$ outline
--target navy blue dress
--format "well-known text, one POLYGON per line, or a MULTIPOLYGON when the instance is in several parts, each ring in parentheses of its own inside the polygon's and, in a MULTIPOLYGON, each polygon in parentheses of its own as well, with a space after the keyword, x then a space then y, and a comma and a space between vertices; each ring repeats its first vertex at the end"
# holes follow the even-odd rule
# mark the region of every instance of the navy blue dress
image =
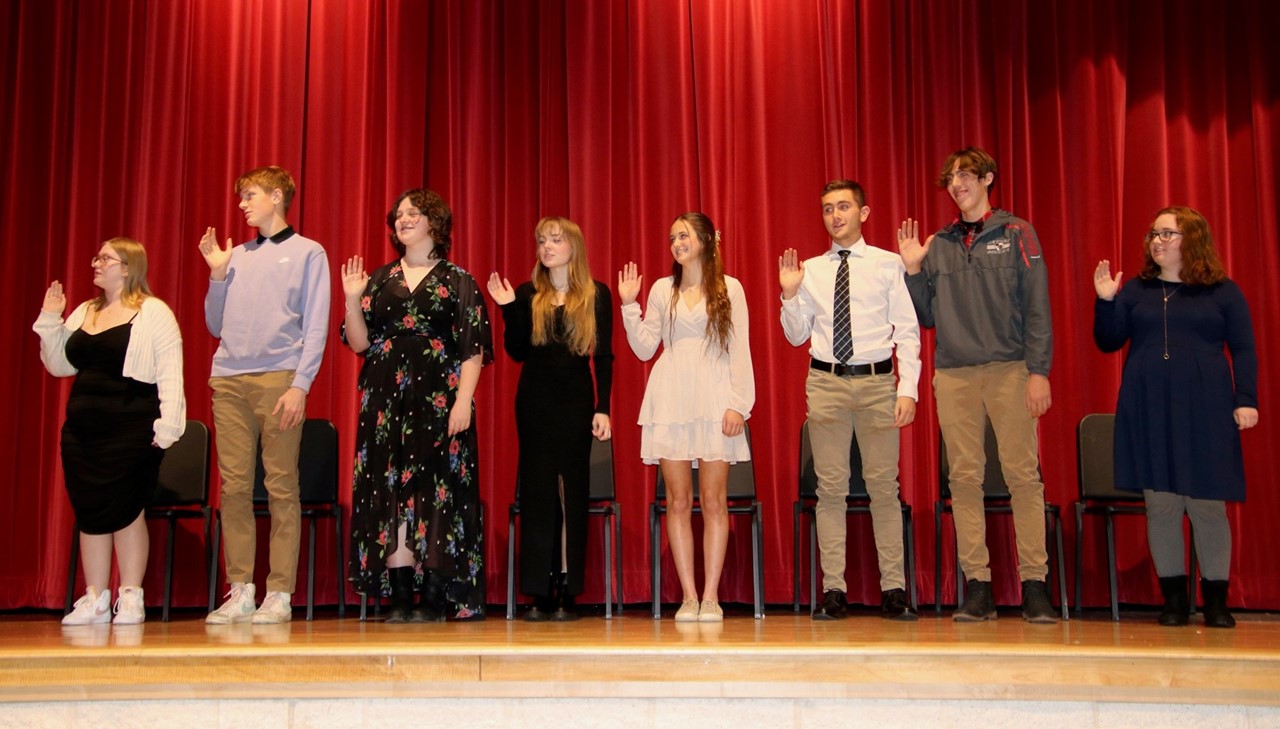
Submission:
POLYGON ((1228 279, 1214 285, 1196 286, 1135 278, 1125 283, 1113 301, 1096 300, 1093 338, 1101 350, 1112 353, 1129 343, 1116 409, 1115 438, 1115 486, 1130 491, 1149 489, 1209 500, 1244 501, 1245 485, 1240 435, 1232 414, 1237 407, 1257 407, 1258 364, 1250 313, 1240 288, 1228 279), (1166 295, 1168 360, 1166 352, 1166 295))

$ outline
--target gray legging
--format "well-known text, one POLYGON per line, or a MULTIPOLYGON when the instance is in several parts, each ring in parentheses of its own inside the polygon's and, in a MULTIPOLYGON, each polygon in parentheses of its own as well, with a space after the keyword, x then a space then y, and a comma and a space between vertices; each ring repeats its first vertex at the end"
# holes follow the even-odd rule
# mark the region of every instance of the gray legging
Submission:
POLYGON ((1192 498, 1171 493, 1143 490, 1146 505, 1149 544, 1157 575, 1161 577, 1174 577, 1186 574, 1186 567, 1182 520, 1184 512, 1188 515, 1192 523, 1196 553, 1201 575, 1206 580, 1229 580, 1231 546, 1231 534, 1224 501, 1192 498))

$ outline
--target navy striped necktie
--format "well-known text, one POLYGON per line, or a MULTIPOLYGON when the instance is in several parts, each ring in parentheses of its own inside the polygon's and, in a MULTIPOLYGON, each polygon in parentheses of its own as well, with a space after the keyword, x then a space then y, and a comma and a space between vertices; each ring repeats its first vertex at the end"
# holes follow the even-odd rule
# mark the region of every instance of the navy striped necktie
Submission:
POLYGON ((837 363, 846 364, 853 357, 853 347, 851 335, 851 321, 849 287, 849 276, 848 249, 839 251, 840 260, 835 281, 834 298, 833 353, 837 363))

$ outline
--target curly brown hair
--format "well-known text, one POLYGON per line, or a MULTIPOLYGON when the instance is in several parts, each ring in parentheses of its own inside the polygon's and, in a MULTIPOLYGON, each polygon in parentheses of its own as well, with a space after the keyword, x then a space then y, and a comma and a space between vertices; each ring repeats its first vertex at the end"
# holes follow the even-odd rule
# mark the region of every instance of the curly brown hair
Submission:
POLYGON ((436 192, 426 188, 415 188, 406 191, 396 198, 386 216, 386 221, 390 231, 390 243, 400 256, 404 256, 407 248, 399 241, 396 230, 396 214, 401 203, 407 198, 421 213, 428 222, 433 245, 430 257, 447 261, 451 245, 452 216, 450 208, 436 192))
MULTIPOLYGON (((1169 206, 1157 212, 1152 221, 1168 213, 1175 217, 1178 229, 1183 235, 1180 248, 1182 260, 1179 278, 1188 285, 1210 285, 1226 280, 1225 270, 1216 252, 1208 222, 1198 211, 1186 206, 1169 206)), ((1161 272, 1160 266, 1153 259, 1148 235, 1143 238, 1143 250, 1144 264, 1139 276, 1144 279, 1155 279, 1161 272)))
MULTIPOLYGON (((689 212, 677 217, 673 222, 682 221, 688 226, 701 243, 702 288, 708 315, 706 333, 709 346, 713 344, 726 353, 734 331, 730 301, 725 283, 722 260, 719 247, 719 237, 713 223, 705 214, 698 212, 689 212)), ((674 321, 684 267, 678 262, 673 262, 672 271, 673 280, 671 316, 674 321)))

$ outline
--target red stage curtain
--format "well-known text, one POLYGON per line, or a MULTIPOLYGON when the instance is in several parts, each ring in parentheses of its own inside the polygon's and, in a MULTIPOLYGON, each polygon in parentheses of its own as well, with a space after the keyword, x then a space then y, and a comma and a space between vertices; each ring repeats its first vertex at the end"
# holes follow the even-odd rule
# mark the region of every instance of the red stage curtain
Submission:
MULTIPOLYGON (((12 465, 1 499, 0 609, 61 604, 71 518, 59 470, 57 442, 68 383, 43 374, 30 327, 49 279, 64 281, 74 302, 93 295, 87 260, 103 239, 122 233, 142 239, 151 255, 153 289, 175 309, 184 330, 189 414, 209 422, 208 369, 216 343, 202 326, 207 270, 195 246, 207 225, 239 241, 249 237, 229 187, 239 171, 274 162, 292 170, 301 188, 290 221, 329 250, 332 269, 357 253, 373 268, 391 257, 382 216, 396 193, 423 183, 440 191, 456 212, 454 259, 482 280, 493 270, 523 281, 532 265, 532 225, 543 214, 567 215, 583 225, 596 277, 611 285, 624 262, 637 261, 647 286, 670 270, 667 226, 682 211, 701 209, 723 230, 726 267, 747 289, 758 398, 752 421, 758 486, 765 511, 766 600, 791 599, 791 527, 807 350, 789 346, 779 327, 776 257, 788 246, 813 256, 827 245, 818 210, 819 189, 832 177, 852 177, 868 189, 867 241, 891 248, 897 223, 910 215, 934 230, 954 217, 953 205, 931 182, 947 152, 971 144, 985 146, 1000 162, 995 202, 1033 222, 1043 242, 1051 279, 1055 327, 1054 406, 1040 425, 1048 499, 1067 508, 1076 496, 1075 425, 1085 413, 1112 411, 1122 357, 1098 353, 1091 342, 1093 265, 1105 256, 1131 276, 1139 270, 1141 237, 1158 207, 1190 203, 1210 219, 1229 271, 1251 301, 1263 367, 1260 427, 1244 435, 1250 500, 1229 510, 1235 527, 1232 603, 1251 608, 1280 608, 1280 583, 1268 562, 1279 547, 1276 437, 1268 367, 1280 353, 1268 336, 1280 307, 1276 291, 1280 59, 1267 34, 1279 20, 1271 2, 1256 0, 1211 4, 1085 1, 727 2, 693 0, 500 2, 177 2, 52 0, 12 5, 0 15, 0 227, 10 282, 0 295, 10 313, 0 324, 14 351, 0 366, 9 415, 0 426, 0 457, 12 465)), ((503 601, 506 507, 513 493, 516 449, 512 409, 518 366, 500 353, 477 392, 490 602, 503 601)), ((655 473, 639 464, 636 413, 649 367, 632 356, 619 333, 613 410, 619 490, 625 513, 625 583, 630 601, 648 600, 647 508, 655 473)), ((932 571, 937 435, 928 355, 917 422, 903 434, 902 479, 905 498, 915 506, 921 590, 953 586, 952 570, 932 571)), ((336 340, 339 305, 327 358, 308 400, 309 414, 333 419, 341 434, 343 475, 350 471, 358 359, 336 340)), ((1152 603, 1157 594, 1140 519, 1121 527, 1121 599, 1152 603)), ((850 599, 873 603, 879 591, 868 526, 851 528, 850 599)), ((728 600, 750 601, 749 542, 736 527, 721 594, 728 600)), ((195 558, 184 561, 177 587, 177 604, 203 604, 203 572, 195 558)), ((1016 602, 1012 549, 993 547, 998 597, 1016 602)), ((330 603, 339 589, 322 544, 318 591, 330 603)), ((1089 605, 1105 601, 1105 584, 1094 578, 1084 594, 1089 605)), ((1090 575, 1104 569, 1096 540, 1085 549, 1090 575)), ((673 600, 679 588, 668 564, 664 596, 673 600)), ((594 567, 588 574, 588 600, 603 587, 594 567)), ((153 568, 146 587, 159 591, 159 571, 153 568)))

